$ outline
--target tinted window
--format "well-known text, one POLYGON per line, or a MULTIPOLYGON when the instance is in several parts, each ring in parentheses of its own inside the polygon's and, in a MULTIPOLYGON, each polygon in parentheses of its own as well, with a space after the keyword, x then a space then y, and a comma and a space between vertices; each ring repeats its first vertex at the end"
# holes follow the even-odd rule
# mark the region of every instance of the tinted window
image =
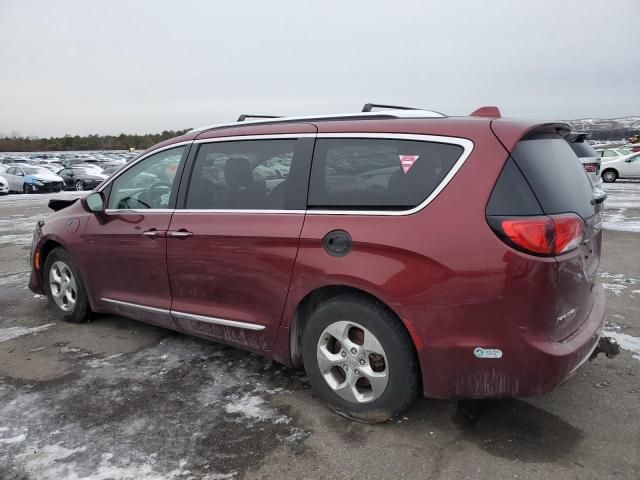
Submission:
POLYGON ((607 157, 612 157, 619 156, 617 152, 610 150, 606 150, 604 151, 602 156, 607 157))
POLYGON ((290 139, 215 142, 201 145, 196 158, 189 184, 186 205, 186 209, 303 209, 308 175, 298 176, 295 168, 303 155, 301 147, 303 140, 290 139))
POLYGON ((591 203, 593 196, 592 186, 584 169, 566 140, 558 135, 546 134, 520 141, 517 145, 512 154, 517 164, 531 186, 545 213, 554 214, 574 212, 586 219, 595 213, 594 207, 591 203))
POLYGON ((599 157, 598 153, 586 142, 569 142, 570 146, 578 158, 592 157, 599 157))
POLYGON ((177 187, 174 183, 174 178, 186 147, 178 147, 166 150, 150 156, 128 169, 115 179, 111 186, 108 205, 108 209, 168 209, 171 194, 177 187))
POLYGON ((405 209, 415 207, 425 200, 437 187, 463 153, 463 148, 457 145, 418 141, 385 139, 322 139, 317 141, 313 163, 308 203, 310 207, 365 209, 377 208, 388 209, 405 209))
POLYGON ((534 194, 522 173, 511 157, 505 165, 492 192, 486 211, 487 215, 504 216, 518 216, 541 215, 543 212, 534 194))

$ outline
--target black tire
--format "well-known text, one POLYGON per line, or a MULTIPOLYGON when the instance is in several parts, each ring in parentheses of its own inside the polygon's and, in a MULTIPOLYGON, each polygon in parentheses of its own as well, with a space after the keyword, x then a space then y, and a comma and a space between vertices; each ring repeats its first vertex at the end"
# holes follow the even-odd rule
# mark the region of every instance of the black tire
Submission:
POLYGON ((45 291, 49 302, 56 312, 57 316, 63 320, 74 323, 80 323, 86 320, 90 312, 85 284, 71 256, 65 249, 59 247, 52 250, 46 258, 43 271, 43 282, 45 291), (53 297, 49 280, 49 276, 52 265, 60 260, 68 266, 72 273, 77 287, 75 305, 71 311, 65 311, 59 307, 53 297))
POLYGON ((374 300, 357 294, 344 294, 335 297, 322 304, 310 315, 302 337, 302 356, 305 369, 314 391, 335 412, 348 418, 366 423, 377 423, 386 421, 401 412, 415 400, 420 387, 419 370, 413 342, 399 319, 385 307, 374 300), (388 383, 380 396, 366 403, 350 402, 338 396, 325 380, 318 365, 317 350, 320 337, 328 326, 338 321, 352 321, 358 318, 357 322, 370 331, 382 345, 388 361, 388 383))
POLYGON ((607 169, 602 172, 601 176, 604 182, 607 183, 612 183, 616 181, 618 177, 618 173, 616 170, 612 169, 607 169))

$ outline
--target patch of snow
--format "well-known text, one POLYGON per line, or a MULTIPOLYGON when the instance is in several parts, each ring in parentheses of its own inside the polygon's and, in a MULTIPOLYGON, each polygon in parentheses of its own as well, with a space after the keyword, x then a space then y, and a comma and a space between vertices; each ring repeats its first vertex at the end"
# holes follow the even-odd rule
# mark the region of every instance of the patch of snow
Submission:
POLYGON ((0 438, 0 444, 11 444, 24 442, 26 438, 26 434, 21 434, 14 437, 6 438, 0 438))
POLYGON ((29 327, 12 327, 0 329, 0 342, 4 342, 21 336, 28 335, 41 332, 56 324, 54 323, 50 323, 42 326, 27 328, 29 327))
POLYGON ((604 333, 609 337, 614 338, 622 349, 632 352, 634 359, 640 360, 640 338, 629 335, 622 332, 615 328, 611 328, 608 326, 604 328, 604 333))
POLYGON ((605 290, 609 290, 610 291, 617 296, 620 296, 624 290, 628 288, 625 285, 605 283, 603 281, 602 285, 605 290))

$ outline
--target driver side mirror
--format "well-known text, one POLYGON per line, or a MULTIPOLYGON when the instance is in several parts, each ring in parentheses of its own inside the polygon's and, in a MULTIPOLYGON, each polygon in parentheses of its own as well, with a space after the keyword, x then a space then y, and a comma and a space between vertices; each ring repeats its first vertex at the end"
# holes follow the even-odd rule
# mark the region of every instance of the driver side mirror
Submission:
POLYGON ((105 205, 104 198, 102 192, 94 192, 87 196, 85 200, 88 210, 94 213, 104 213, 105 209, 105 205))

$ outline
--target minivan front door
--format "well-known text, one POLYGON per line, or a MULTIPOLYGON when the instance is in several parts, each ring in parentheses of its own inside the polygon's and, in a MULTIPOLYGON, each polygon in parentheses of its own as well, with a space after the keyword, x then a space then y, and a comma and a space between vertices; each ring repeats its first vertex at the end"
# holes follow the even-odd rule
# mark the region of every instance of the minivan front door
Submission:
POLYGON ((316 127, 309 125, 298 125, 299 134, 273 138, 227 141, 212 139, 207 143, 200 143, 192 165, 185 168, 192 173, 185 191, 184 208, 175 210, 167 235, 168 268, 173 296, 172 313, 179 328, 196 335, 258 350, 271 349, 280 324, 298 249, 299 239, 304 221, 308 178, 316 127))
POLYGON ((91 254, 90 269, 88 273, 89 286, 96 305, 103 309, 168 328, 176 328, 170 312, 172 298, 166 263, 167 243, 166 234, 172 217, 178 182, 173 180, 185 160, 187 147, 183 145, 150 155, 126 170, 114 180, 107 190, 108 201, 105 213, 95 215, 89 220, 84 237, 87 250, 91 254))

